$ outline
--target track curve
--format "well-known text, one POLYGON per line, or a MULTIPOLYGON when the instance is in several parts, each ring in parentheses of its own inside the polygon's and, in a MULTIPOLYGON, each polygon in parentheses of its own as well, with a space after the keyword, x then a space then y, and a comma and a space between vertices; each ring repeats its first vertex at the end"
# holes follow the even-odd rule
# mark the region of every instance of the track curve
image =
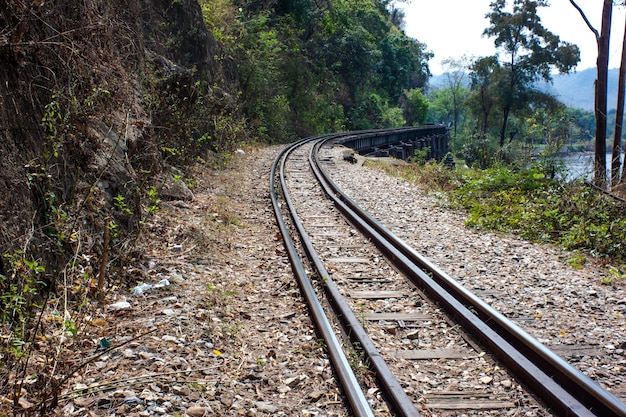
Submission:
POLYGON ((362 209, 336 186, 327 174, 319 157, 319 149, 325 144, 361 134, 357 132, 323 136, 306 139, 286 148, 277 158, 272 169, 270 191, 276 218, 298 280, 320 333, 326 341, 332 361, 355 415, 373 415, 347 360, 324 312, 317 294, 307 274, 305 265, 310 261, 315 267, 315 273, 325 281, 324 290, 337 316, 344 318, 343 325, 352 338, 362 346, 384 390, 384 395, 397 415, 419 415, 416 408, 406 396, 402 388, 363 329, 358 319, 345 302, 306 232, 291 200, 285 178, 285 162, 290 154, 306 144, 313 144, 307 160, 317 180, 333 203, 355 227, 369 239, 412 280, 413 284, 433 299, 479 343, 492 351, 527 387, 532 387, 536 395, 558 415, 577 416, 626 416, 626 405, 544 346, 476 296, 468 291, 407 245, 362 209), (288 222, 298 230, 298 239, 309 260, 302 260, 292 238, 288 222), (283 212, 282 205, 288 207, 289 215, 283 212), (280 192, 275 182, 280 177, 280 192))

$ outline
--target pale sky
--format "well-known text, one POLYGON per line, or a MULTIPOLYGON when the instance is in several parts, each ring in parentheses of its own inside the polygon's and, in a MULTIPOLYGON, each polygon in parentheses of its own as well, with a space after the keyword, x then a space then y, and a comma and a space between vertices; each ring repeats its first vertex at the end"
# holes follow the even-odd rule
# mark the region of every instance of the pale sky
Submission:
MULTIPOLYGON (((448 58, 459 58, 464 55, 473 56, 486 56, 494 54, 493 38, 482 37, 482 33, 489 23, 485 16, 490 10, 489 6, 492 0, 406 0, 396 2, 396 6, 405 10, 405 31, 407 35, 427 44, 427 49, 435 54, 429 64, 432 74, 442 74, 441 60, 448 58)), ((572 6, 569 0, 550 0, 550 6, 537 9, 544 27, 559 36, 561 40, 578 45, 581 52, 581 61, 576 70, 594 67, 597 55, 597 46, 594 34, 587 26, 577 10, 572 6)), ((610 68, 618 68, 621 56, 621 45, 625 26, 624 19, 626 12, 625 8, 614 6, 613 11, 610 51, 610 68)), ((602 0, 577 0, 576 2, 583 10, 594 27, 600 32, 602 0)))

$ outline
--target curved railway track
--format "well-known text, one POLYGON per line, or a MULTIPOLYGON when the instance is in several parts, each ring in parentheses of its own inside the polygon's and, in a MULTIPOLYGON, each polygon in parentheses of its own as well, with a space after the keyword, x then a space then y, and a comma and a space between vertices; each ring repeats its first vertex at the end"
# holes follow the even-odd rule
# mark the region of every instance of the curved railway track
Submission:
POLYGON ((320 158, 319 149, 326 144, 359 133, 346 133, 306 139, 284 149, 272 167, 270 191, 276 217, 297 279, 319 333, 328 348, 329 355, 350 407, 355 416, 380 415, 380 407, 372 409, 373 400, 363 392, 364 380, 352 368, 355 354, 365 360, 392 415, 414 416, 452 407, 467 410, 501 410, 527 409, 536 415, 591 416, 626 416, 626 405, 544 346, 408 246, 340 191, 327 174, 324 165, 332 162, 320 158), (459 376, 454 363, 474 361, 475 374, 466 371, 459 376), (336 321, 340 323, 351 344, 337 336, 336 321), (530 388, 541 405, 519 387, 530 388), (434 378, 446 372, 451 376, 434 378), (485 356, 482 346, 491 354, 485 356), (490 384, 495 377, 499 384, 490 384), (447 387, 440 386, 445 379, 447 387))

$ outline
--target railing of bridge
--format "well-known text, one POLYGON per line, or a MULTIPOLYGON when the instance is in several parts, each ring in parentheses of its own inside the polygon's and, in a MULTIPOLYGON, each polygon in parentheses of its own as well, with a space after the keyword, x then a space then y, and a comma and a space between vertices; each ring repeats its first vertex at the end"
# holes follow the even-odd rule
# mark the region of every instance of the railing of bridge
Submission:
POLYGON ((343 138, 338 142, 345 146, 353 149, 358 153, 365 156, 389 156, 405 160, 414 156, 416 150, 429 149, 425 159, 443 160, 449 154, 449 128, 444 125, 425 125, 420 126, 400 128, 394 130, 358 132, 352 135, 343 138))

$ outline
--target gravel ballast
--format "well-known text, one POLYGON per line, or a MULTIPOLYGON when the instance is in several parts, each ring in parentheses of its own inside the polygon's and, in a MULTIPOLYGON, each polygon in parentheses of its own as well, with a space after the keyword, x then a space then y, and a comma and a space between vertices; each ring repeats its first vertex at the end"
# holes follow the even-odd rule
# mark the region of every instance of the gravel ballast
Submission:
MULTIPOLYGON (((139 295, 132 294, 133 286, 109 293, 105 308, 92 318, 93 345, 85 345, 84 356, 92 354, 101 337, 111 338, 112 350, 82 368, 71 380, 59 402, 58 415, 79 416, 173 416, 177 415, 270 416, 349 416, 294 279, 273 216, 268 191, 270 165, 281 147, 268 147, 235 154, 228 168, 216 171, 203 166, 196 173, 195 199, 190 202, 164 202, 159 213, 148 222, 141 244, 146 254, 143 264, 135 272, 138 280, 155 286, 139 295)), ((450 275, 460 281, 548 346, 563 350, 571 363, 620 397, 626 394, 624 375, 626 367, 626 293, 623 285, 602 286, 603 268, 591 259, 579 270, 567 264, 572 254, 550 246, 532 244, 512 237, 465 229, 462 214, 443 208, 438 200, 422 192, 419 187, 360 164, 350 164, 337 157, 333 177, 357 202, 450 275)))

